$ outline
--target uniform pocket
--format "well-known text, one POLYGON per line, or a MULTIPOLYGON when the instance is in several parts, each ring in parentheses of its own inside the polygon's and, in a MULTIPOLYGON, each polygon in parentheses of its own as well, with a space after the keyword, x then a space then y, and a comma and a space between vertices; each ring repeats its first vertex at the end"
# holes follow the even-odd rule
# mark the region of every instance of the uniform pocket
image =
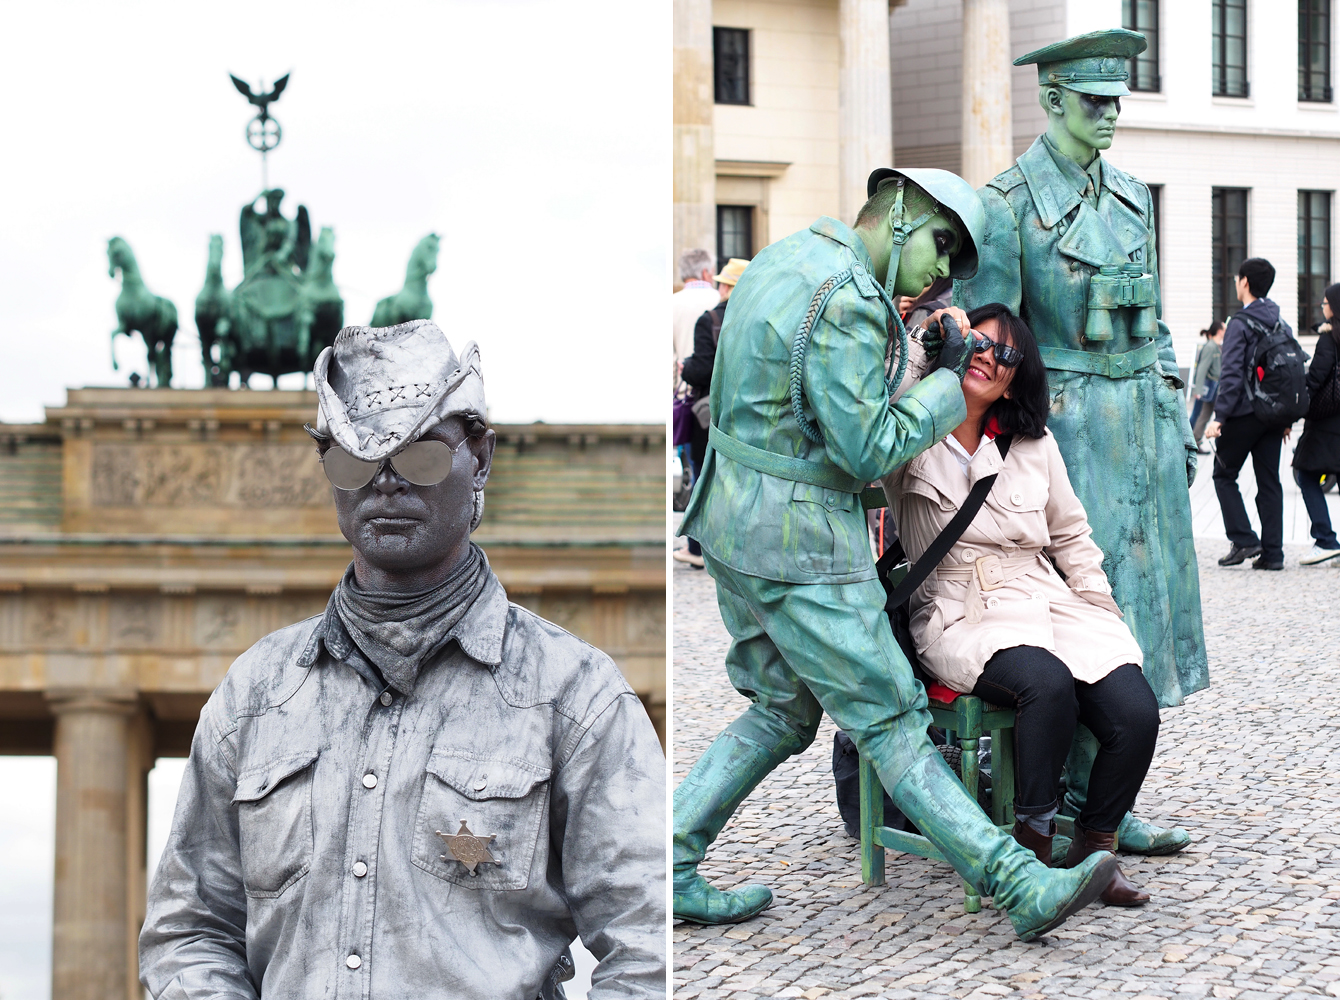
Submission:
POLYGON ((427 764, 421 801, 415 824, 414 864, 435 877, 472 889, 526 889, 547 813, 550 768, 516 759, 483 759, 465 750, 434 751, 427 764))
POLYGON ((245 894, 253 898, 276 898, 309 872, 314 847, 312 805, 312 776, 318 751, 312 750, 286 756, 259 766, 247 768, 239 774, 233 801, 238 813, 241 865, 245 894))

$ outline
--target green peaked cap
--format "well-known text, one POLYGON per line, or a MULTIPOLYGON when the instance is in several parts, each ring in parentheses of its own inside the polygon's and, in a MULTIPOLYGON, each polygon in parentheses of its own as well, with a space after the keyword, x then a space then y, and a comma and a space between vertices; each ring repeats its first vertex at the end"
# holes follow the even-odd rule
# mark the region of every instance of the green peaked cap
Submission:
POLYGON ((1119 97, 1131 93, 1125 85, 1128 79, 1127 60, 1144 51, 1148 43, 1143 34, 1125 29, 1108 29, 1083 34, 1045 46, 1014 60, 1016 66, 1037 64, 1039 87, 1053 85, 1092 95, 1119 97))

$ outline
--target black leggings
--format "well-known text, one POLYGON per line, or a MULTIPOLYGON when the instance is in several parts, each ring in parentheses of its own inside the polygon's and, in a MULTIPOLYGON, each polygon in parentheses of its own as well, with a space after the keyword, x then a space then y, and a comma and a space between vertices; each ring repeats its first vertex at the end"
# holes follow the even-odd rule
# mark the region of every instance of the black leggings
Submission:
POLYGON ((1159 711, 1155 696, 1137 665, 1124 664, 1093 684, 1077 681, 1063 662, 1040 647, 1020 646, 998 651, 987 664, 972 693, 994 704, 1016 707, 1015 740, 1017 787, 1015 810, 1017 816, 1041 815, 1056 809, 1058 783, 1078 722, 1089 728, 1101 745, 1091 772, 1087 802, 1078 820, 1088 831, 1114 833, 1125 813, 1131 810, 1151 762, 1159 729, 1159 711))

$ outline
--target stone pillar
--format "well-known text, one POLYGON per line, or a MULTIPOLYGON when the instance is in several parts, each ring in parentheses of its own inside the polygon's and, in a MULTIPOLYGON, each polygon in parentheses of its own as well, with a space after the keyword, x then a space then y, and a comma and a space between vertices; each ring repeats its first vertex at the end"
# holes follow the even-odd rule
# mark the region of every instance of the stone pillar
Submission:
POLYGON ((48 695, 56 721, 54 743, 57 762, 57 789, 52 1000, 104 1000, 127 996, 135 975, 127 940, 139 929, 130 925, 133 894, 130 885, 132 871, 142 878, 143 864, 128 866, 130 855, 128 779, 136 759, 132 750, 134 723, 140 707, 131 697, 105 692, 81 691, 48 695))
POLYGON ((673 23, 673 249, 674 282, 678 283, 678 258, 683 249, 703 248, 716 257, 715 160, 713 129, 714 98, 711 0, 674 0, 673 23))
POLYGON ((962 151, 962 176, 976 189, 1013 164, 1012 139, 1010 31, 1008 0, 963 0, 962 151))
POLYGON ((890 62, 889 0, 839 0, 839 219, 850 225, 866 199, 866 182, 871 171, 877 167, 893 165, 893 131, 890 62))

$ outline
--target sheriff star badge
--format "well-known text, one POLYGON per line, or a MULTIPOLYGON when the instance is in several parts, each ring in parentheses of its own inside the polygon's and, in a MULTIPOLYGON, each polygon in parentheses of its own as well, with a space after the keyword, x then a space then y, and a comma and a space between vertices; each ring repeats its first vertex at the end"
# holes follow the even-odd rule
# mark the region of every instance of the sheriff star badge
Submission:
POLYGON ((478 876, 477 866, 482 863, 502 864, 489 852, 489 845, 497 835, 489 835, 485 837, 476 836, 468 828, 467 821, 461 819, 460 828, 455 835, 445 834, 440 831, 434 831, 445 842, 448 854, 439 856, 445 861, 456 860, 463 864, 472 876, 478 876))

